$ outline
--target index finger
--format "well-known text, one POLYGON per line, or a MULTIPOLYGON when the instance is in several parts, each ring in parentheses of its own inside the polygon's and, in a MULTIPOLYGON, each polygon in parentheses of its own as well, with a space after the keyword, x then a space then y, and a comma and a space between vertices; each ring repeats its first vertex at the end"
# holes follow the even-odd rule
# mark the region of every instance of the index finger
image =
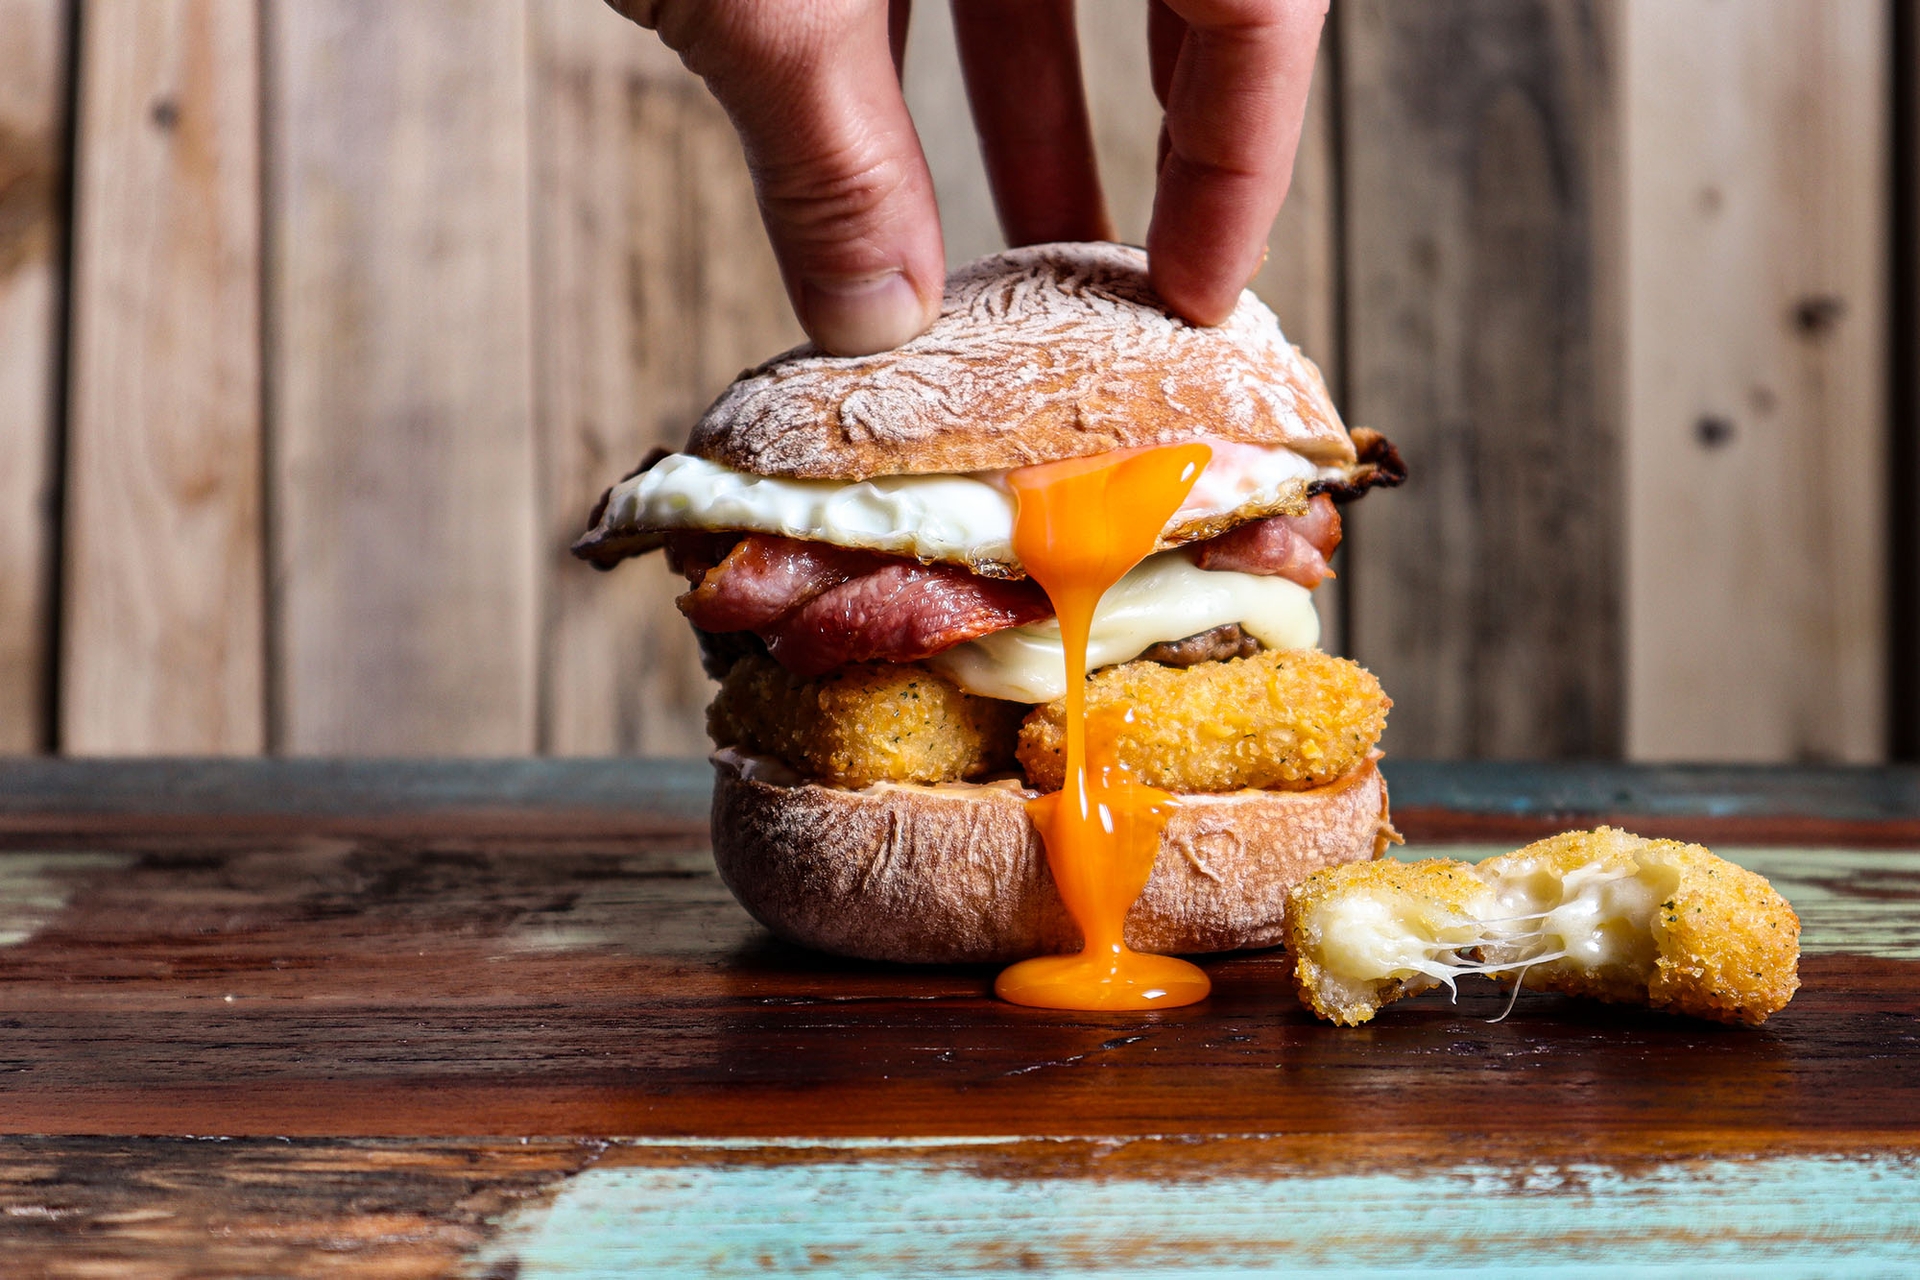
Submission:
POLYGON ((1150 31, 1155 86, 1165 109, 1161 165, 1147 244, 1152 282, 1170 308, 1198 324, 1224 321, 1262 260, 1267 236, 1288 188, 1328 0, 1152 0, 1150 31))

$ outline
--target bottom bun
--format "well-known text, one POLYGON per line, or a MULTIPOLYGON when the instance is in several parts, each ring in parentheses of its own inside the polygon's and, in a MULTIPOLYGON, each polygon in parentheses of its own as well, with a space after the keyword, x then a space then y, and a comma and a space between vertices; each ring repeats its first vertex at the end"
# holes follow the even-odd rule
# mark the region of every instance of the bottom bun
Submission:
MULTIPOLYGON (((1081 941, 1047 870, 1042 843, 1023 806, 1028 793, 1010 785, 877 786, 854 792, 813 783, 763 780, 754 760, 726 752, 717 755, 712 827, 715 860, 722 879, 744 907, 775 934, 799 945, 843 956, 911 963, 999 962, 1075 950, 1081 941)), ((1305 791, 1249 791, 1179 797, 1146 889, 1125 920, 1124 938, 1135 949, 1166 953, 1214 952, 1279 944, 1286 891, 1317 869, 1377 856, 1389 835, 1386 784, 1371 760, 1333 783, 1305 791)))

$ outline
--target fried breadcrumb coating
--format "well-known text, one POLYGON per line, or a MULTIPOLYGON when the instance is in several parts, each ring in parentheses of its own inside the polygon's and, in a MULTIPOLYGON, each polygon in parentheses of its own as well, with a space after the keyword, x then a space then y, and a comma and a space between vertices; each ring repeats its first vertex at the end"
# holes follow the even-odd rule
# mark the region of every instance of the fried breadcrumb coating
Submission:
POLYGON ((1285 944, 1295 961, 1295 984, 1303 1002, 1323 1018, 1349 1027, 1369 1020, 1381 1005, 1436 987, 1443 981, 1432 958, 1436 949, 1468 950, 1480 939, 1477 918, 1491 908, 1491 895, 1469 864, 1442 858, 1411 862, 1383 859, 1345 864, 1317 871, 1289 892, 1284 922, 1285 944))
MULTIPOLYGON (((1131 720, 1116 724, 1118 760, 1147 784, 1179 793, 1225 792, 1247 788, 1303 790, 1336 780, 1365 761, 1381 735, 1390 703, 1373 675, 1351 661, 1314 650, 1271 650, 1245 658, 1202 663, 1182 670, 1139 660, 1096 672, 1087 685, 1089 714, 1132 707, 1131 720)), ((1018 756, 1031 784, 1044 791, 1058 790, 1064 777, 1064 697, 1034 710, 1021 729, 1018 756)))
POLYGON ((1391 1001, 1479 972, 1534 989, 1629 1003, 1724 1022, 1757 1025, 1786 1005, 1797 988, 1799 918, 1764 878, 1695 846, 1603 828, 1563 834, 1474 865, 1446 860, 1352 864, 1317 872, 1290 892, 1285 919, 1287 946, 1296 959, 1295 984, 1303 1003, 1331 1022, 1356 1026, 1391 1001))
MULTIPOLYGON (((1703 847, 1669 840, 1644 840, 1615 828, 1559 835, 1478 864, 1479 873, 1506 887, 1501 906, 1538 911, 1556 902, 1555 885, 1574 885, 1579 878, 1629 877, 1651 890, 1650 953, 1635 953, 1624 941, 1610 950, 1630 962, 1598 965, 1578 949, 1527 971, 1525 986, 1619 1002, 1645 1001, 1653 1007, 1725 1022, 1757 1024, 1787 1004, 1798 987, 1799 919, 1790 906, 1764 877, 1720 858, 1703 847)), ((1517 957, 1511 945, 1482 948, 1484 961, 1509 964, 1517 957)), ((1621 903, 1638 913, 1645 903, 1621 903)))
POLYGON ((880 781, 924 783, 970 779, 1013 768, 1013 745, 1024 705, 970 695, 921 664, 866 663, 850 665, 811 680, 797 676, 767 657, 746 657, 732 666, 708 712, 708 731, 716 744, 776 757, 807 776, 852 789, 880 781))

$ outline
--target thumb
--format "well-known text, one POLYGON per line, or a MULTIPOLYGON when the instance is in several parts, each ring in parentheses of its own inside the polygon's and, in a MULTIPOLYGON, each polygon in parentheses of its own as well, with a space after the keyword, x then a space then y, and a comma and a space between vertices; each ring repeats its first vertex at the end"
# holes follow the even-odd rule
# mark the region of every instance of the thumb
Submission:
POLYGON ((863 355, 895 347, 922 332, 938 314, 944 278, 944 254, 931 176, 901 93, 890 43, 887 0, 778 0, 744 5, 713 4, 708 0, 662 0, 648 17, 689 68, 704 78, 739 132, 767 231, 797 316, 816 344, 837 355, 863 355))

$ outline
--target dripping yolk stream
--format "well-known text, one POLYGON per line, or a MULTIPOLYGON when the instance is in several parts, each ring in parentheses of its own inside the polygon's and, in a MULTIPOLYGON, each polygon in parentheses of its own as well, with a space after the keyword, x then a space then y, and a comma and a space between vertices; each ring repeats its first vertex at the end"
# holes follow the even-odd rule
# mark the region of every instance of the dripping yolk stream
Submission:
POLYGON ((1147 883, 1175 797, 1134 779, 1114 758, 1115 720, 1102 716, 1089 723, 1085 703, 1087 647, 1094 611, 1102 595, 1151 551, 1167 522, 1182 503, 1212 455, 1206 444, 1123 450, 1018 469, 1007 477, 1018 502, 1013 547, 1022 564, 1046 592, 1058 616, 1066 663, 1066 764, 1062 789, 1029 802, 1029 813, 1041 833, 1053 879, 1084 940, 1079 954, 1028 959, 1000 973, 995 993, 1011 1002, 1039 1007, 1084 1010, 1163 1008, 1191 1004, 1207 996, 1210 982, 1199 968, 1176 958, 1137 953, 1122 940, 1124 918, 1147 883))

